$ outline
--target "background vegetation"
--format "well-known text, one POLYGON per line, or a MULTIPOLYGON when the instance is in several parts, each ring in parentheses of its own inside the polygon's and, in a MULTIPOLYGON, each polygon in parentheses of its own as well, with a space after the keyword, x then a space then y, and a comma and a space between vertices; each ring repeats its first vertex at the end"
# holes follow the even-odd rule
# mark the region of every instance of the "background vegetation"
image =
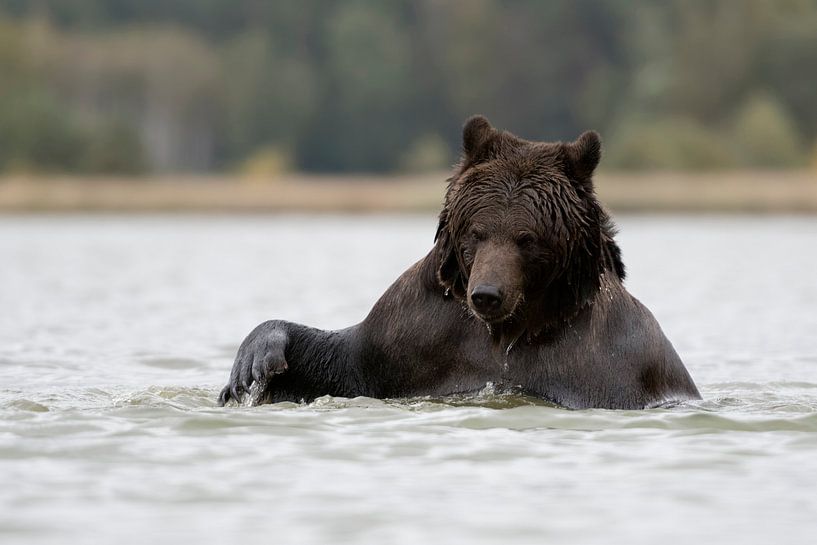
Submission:
POLYGON ((591 127, 602 132, 607 146, 606 166, 619 168, 720 169, 735 167, 800 167, 813 159, 817 132, 817 6, 816 0, 507 0, 303 0, 296 2, 260 2, 256 0, 0 0, 0 172, 148 173, 226 171, 392 172, 443 168, 455 159, 461 122, 472 113, 485 113, 495 124, 532 139, 568 139, 591 127))

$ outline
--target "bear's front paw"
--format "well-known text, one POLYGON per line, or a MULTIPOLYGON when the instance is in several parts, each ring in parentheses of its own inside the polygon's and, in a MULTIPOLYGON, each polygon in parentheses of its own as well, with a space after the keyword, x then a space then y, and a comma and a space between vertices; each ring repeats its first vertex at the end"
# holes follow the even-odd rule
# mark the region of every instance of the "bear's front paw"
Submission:
POLYGON ((231 373, 229 382, 222 390, 218 399, 219 406, 224 406, 231 398, 240 404, 245 393, 249 393, 253 382, 257 383, 263 387, 272 376, 283 373, 288 369, 285 353, 288 337, 286 331, 281 327, 279 322, 266 322, 257 327, 244 341, 239 348, 231 373))

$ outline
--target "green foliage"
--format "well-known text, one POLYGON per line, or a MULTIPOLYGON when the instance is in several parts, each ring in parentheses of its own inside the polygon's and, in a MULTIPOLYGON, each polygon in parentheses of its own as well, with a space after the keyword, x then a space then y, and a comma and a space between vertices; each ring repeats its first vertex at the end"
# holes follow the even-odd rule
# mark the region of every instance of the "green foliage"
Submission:
POLYGON ((146 165, 138 135, 132 126, 114 121, 95 126, 84 126, 53 97, 38 90, 10 95, 6 94, 0 102, 0 170, 31 173, 53 172, 112 173, 135 174, 145 171, 146 165))
POLYGON ((460 123, 477 112, 527 138, 566 140, 591 127, 602 132, 609 152, 604 163, 619 168, 719 168, 749 166, 800 167, 817 143, 817 1, 598 0, 451 0, 305 0, 298 2, 259 2, 255 0, 0 0, 0 170, 124 173, 272 168, 281 152, 286 167, 312 171, 424 170, 447 165, 458 146, 460 123))
POLYGON ((224 80, 223 92, 225 152, 224 160, 229 163, 240 160, 255 153, 255 148, 262 152, 267 149, 270 143, 289 145, 315 112, 317 87, 313 68, 309 63, 293 58, 281 49, 266 31, 250 31, 225 44, 223 52, 224 80))
POLYGON ((800 135, 813 142, 817 139, 817 66, 817 7, 812 0, 792 11, 791 16, 777 18, 758 48, 756 77, 770 92, 791 114, 800 135))
POLYGON ((338 4, 327 19, 321 33, 321 43, 325 56, 319 57, 320 87, 318 98, 321 112, 308 123, 296 150, 298 166, 307 169, 326 171, 381 171, 394 169, 413 133, 412 111, 418 107, 414 103, 411 46, 402 17, 403 2, 387 2, 377 3, 356 1, 338 4))
POLYGON ((780 104, 767 95, 756 95, 749 98, 738 111, 734 126, 734 141, 740 148, 744 164, 761 167, 785 167, 796 166, 804 163, 804 155, 795 125, 780 104))
POLYGON ((612 142, 605 154, 604 164, 610 168, 639 170, 645 169, 695 170, 716 169, 736 166, 736 158, 727 139, 689 118, 664 118, 651 121, 628 121, 613 132, 611 138, 612 142))
POLYGON ((16 93, 5 93, 0 103, 0 169, 25 172, 40 171, 76 170, 79 165, 79 160, 83 145, 83 133, 76 123, 64 114, 63 110, 53 97, 38 90, 21 90, 16 93))
POLYGON ((121 121, 114 120, 88 131, 83 152, 78 166, 80 171, 91 173, 116 173, 133 175, 144 173, 147 167, 143 149, 137 133, 133 126, 121 121))
POLYGON ((413 144, 409 147, 400 159, 399 165, 401 170, 412 172, 423 172, 443 170, 451 166, 453 159, 450 149, 443 138, 435 134, 426 134, 416 139, 413 144))
POLYGON ((278 147, 271 146, 258 149, 242 162, 237 171, 246 179, 267 182, 274 180, 284 173, 291 169, 292 158, 290 153, 278 147))

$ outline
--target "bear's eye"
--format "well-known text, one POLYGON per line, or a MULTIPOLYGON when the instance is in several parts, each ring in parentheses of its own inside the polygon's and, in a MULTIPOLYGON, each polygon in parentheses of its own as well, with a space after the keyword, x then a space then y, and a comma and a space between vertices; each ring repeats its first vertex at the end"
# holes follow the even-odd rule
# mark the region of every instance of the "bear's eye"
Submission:
POLYGON ((536 237, 531 233, 522 233, 516 236, 516 241, 517 245, 521 247, 530 246, 534 245, 536 242, 536 237))
POLYGON ((484 241, 486 237, 484 232, 478 229, 472 229, 470 235, 473 241, 475 242, 479 242, 484 241))

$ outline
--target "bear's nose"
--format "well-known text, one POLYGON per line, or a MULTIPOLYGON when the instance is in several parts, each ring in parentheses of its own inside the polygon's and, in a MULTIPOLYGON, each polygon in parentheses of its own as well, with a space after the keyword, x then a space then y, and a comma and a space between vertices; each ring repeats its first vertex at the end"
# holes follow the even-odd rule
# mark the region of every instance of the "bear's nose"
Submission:
POLYGON ((502 302, 501 292, 495 287, 490 285, 482 284, 475 287, 471 293, 471 300, 476 310, 483 314, 489 314, 498 310, 502 302))

